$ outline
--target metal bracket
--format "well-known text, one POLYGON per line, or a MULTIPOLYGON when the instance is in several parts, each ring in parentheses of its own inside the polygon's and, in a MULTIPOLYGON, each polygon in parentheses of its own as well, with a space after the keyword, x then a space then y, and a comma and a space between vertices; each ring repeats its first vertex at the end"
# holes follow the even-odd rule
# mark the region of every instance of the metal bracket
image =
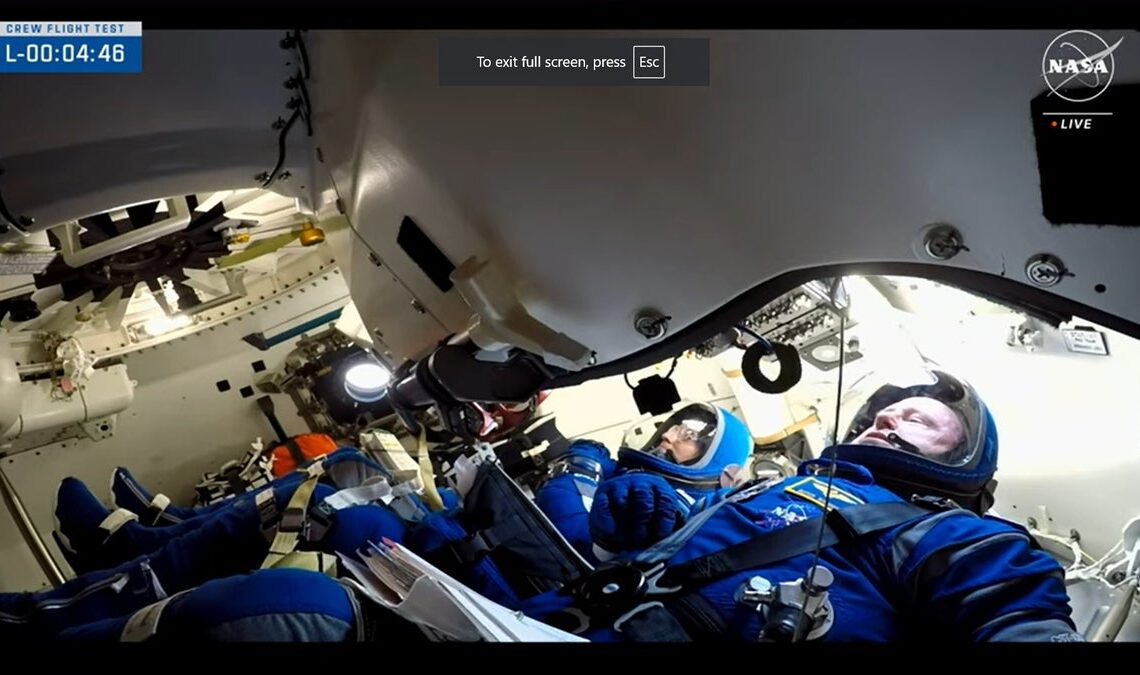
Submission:
POLYGON ((87 422, 81 425, 84 432, 87 437, 94 441, 102 441, 114 436, 117 416, 113 416, 107 417, 87 422))

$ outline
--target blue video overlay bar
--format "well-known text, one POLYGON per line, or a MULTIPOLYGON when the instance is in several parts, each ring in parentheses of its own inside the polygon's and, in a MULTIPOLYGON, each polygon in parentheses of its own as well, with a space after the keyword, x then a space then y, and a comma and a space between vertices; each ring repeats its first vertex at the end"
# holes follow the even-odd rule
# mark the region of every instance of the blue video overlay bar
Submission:
POLYGON ((142 71, 142 22, 89 22, 0 22, 0 73, 138 73, 142 71))

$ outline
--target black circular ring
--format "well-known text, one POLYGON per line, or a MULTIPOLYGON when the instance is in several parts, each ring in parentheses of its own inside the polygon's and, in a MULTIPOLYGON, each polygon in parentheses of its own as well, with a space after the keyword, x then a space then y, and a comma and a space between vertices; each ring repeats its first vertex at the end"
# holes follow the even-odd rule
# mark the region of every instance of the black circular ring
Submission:
POLYGON ((771 352, 763 342, 757 342, 746 349, 741 362, 742 374, 748 384, 761 393, 777 394, 786 392, 798 383, 802 375, 802 366, 797 349, 789 345, 778 343, 771 343, 771 352), (776 354, 780 367, 778 378, 771 380, 760 371, 759 360, 770 353, 776 354))

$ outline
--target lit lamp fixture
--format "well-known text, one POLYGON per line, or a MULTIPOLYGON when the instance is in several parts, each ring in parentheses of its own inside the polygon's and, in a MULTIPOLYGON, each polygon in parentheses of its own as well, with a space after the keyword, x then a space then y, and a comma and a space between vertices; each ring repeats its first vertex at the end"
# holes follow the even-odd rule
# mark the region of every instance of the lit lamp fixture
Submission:
POLYGON ((389 371, 377 363, 371 362, 353 364, 345 373, 345 391, 355 400, 362 403, 370 403, 378 401, 384 394, 390 379, 389 371))

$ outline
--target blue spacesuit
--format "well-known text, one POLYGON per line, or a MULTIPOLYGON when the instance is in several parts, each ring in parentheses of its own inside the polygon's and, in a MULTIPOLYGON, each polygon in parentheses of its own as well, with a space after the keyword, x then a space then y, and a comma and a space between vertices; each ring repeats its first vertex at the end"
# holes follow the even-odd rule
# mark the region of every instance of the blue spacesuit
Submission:
MULTIPOLYGON (((306 474, 276 480, 273 485, 227 502, 225 508, 208 508, 173 525, 147 527, 133 517, 111 517, 126 511, 106 509, 79 480, 67 478, 59 486, 56 508, 57 530, 52 533, 79 576, 60 587, 43 592, 0 594, 0 639, 119 639, 132 616, 150 606, 161 607, 163 632, 174 637, 187 638, 303 640, 347 639, 359 633, 357 599, 328 576, 294 569, 258 569, 267 556, 274 531, 306 474)), ((368 541, 403 540, 408 523, 388 508, 372 504, 352 505, 330 514, 319 536, 301 542, 300 548, 352 556, 368 541)), ((331 484, 317 484, 309 500, 310 508, 320 504, 340 488, 357 486, 358 479, 373 475, 379 467, 351 448, 330 455, 331 484)), ((454 495, 444 495, 450 505, 455 505, 454 495)), ((147 499, 137 504, 147 514, 147 499)), ((141 618, 159 616, 156 610, 141 618)))
POLYGON ((801 465, 797 476, 754 483, 723 491, 684 514, 663 493, 661 478, 644 471, 612 479, 626 483, 613 490, 601 481, 588 520, 594 538, 631 552, 599 568, 570 593, 550 594, 530 609, 555 624, 580 628, 593 640, 804 640, 861 641, 936 640, 1081 640, 1072 624, 1060 566, 1019 526, 981 515, 991 503, 998 439, 991 415, 972 388, 944 372, 927 372, 914 381, 881 386, 855 415, 844 443, 801 465), (646 549, 614 543, 615 523, 635 524, 627 530, 638 535, 671 533, 646 549), (653 498, 601 499, 606 495, 643 494, 653 498))
POLYGON ((609 558, 616 552, 643 549, 679 528, 695 505, 734 480, 735 472, 742 469, 754 445, 746 426, 729 412, 708 404, 696 403, 684 406, 659 425, 654 435, 640 448, 621 448, 616 463, 602 444, 582 439, 573 443, 563 455, 551 463, 549 478, 536 493, 536 503, 582 556, 592 561, 609 558), (687 451, 692 456, 676 462, 672 453, 687 451))

